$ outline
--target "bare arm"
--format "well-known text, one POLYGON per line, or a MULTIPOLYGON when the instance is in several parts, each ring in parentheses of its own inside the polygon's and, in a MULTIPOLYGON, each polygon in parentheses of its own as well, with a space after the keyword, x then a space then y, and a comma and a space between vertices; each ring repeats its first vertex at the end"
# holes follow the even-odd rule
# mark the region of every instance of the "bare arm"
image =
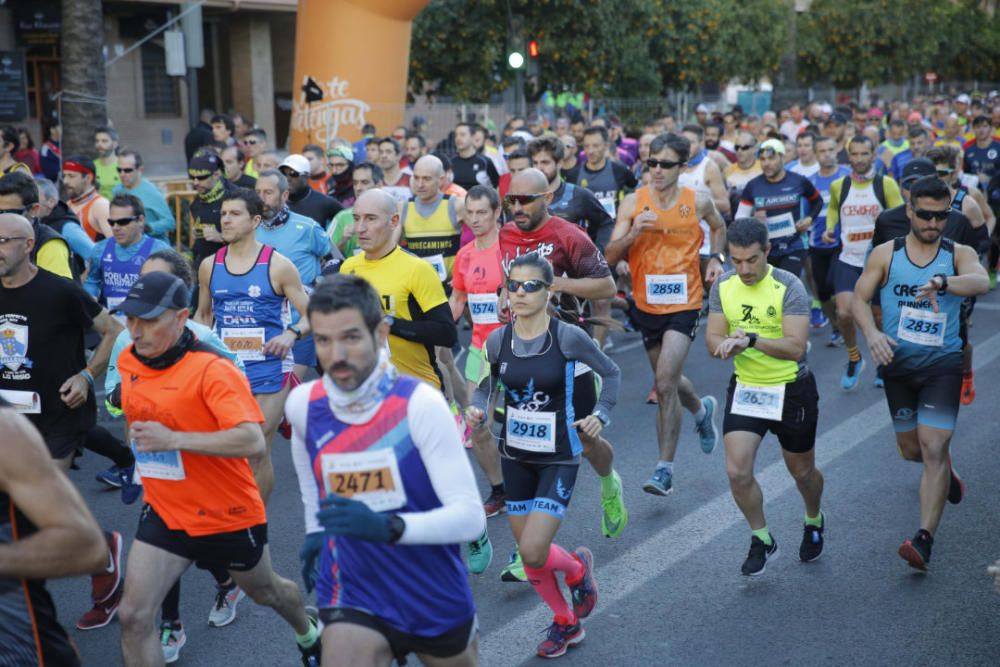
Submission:
POLYGON ((970 196, 964 197, 962 204, 962 212, 969 220, 973 228, 977 228, 987 223, 984 212, 982 208, 970 190, 970 196))
POLYGON ((636 196, 633 192, 625 197, 618 209, 616 222, 610 240, 605 248, 605 257, 609 264, 613 265, 626 258, 628 250, 641 232, 650 227, 655 219, 655 213, 650 217, 644 215, 642 220, 636 220, 633 226, 633 218, 639 217, 635 215, 636 201, 636 196))
POLYGON ((863 332, 873 359, 883 365, 891 363, 893 355, 892 349, 899 343, 878 329, 875 322, 870 303, 876 290, 883 281, 891 259, 894 242, 890 241, 882 244, 873 249, 855 286, 851 309, 855 321, 863 332))
POLYGON ((564 277, 554 277, 552 291, 565 293, 583 299, 604 299, 613 297, 615 293, 615 284, 613 279, 610 275, 602 278, 579 278, 575 279, 564 277))
POLYGON ((309 321, 307 316, 308 298, 303 289, 299 272, 292 262, 278 253, 273 254, 271 266, 271 272, 278 294, 284 295, 299 314, 300 318, 295 325, 301 333, 297 336, 293 331, 287 329, 280 334, 265 342, 264 349, 265 354, 283 359, 299 339, 308 335, 310 331, 309 321))
POLYGON ((948 278, 948 292, 954 295, 963 297, 978 296, 987 293, 989 289, 989 281, 987 272, 980 262, 978 256, 974 250, 968 246, 956 244, 955 248, 956 252, 956 266, 958 275, 948 278))
POLYGON ((721 170, 715 161, 707 163, 705 174, 705 181, 711 193, 713 202, 720 213, 730 213, 730 204, 728 192, 726 190, 723 176, 721 170))
POLYGON ((711 284, 724 272, 723 264, 716 255, 725 247, 726 231, 725 223, 712 198, 700 192, 696 197, 697 216, 708 223, 710 228, 710 250, 712 254, 710 258, 706 269, 705 282, 711 284))
POLYGON ((449 297, 449 304, 453 319, 458 321, 462 316, 467 303, 467 292, 453 288, 451 295, 449 297))
POLYGON ((210 284, 213 261, 213 257, 206 257, 202 262, 198 269, 199 275, 199 296, 198 307, 194 317, 197 322, 210 327, 213 325, 213 320, 212 299, 210 289, 210 284))
POLYGON ((708 317, 705 335, 705 342, 708 353, 713 357, 721 344, 728 336, 728 323, 724 313, 718 312, 711 312, 708 317))
POLYGON ((91 221, 94 227, 106 238, 113 238, 113 234, 108 220, 110 212, 109 201, 102 199, 97 199, 93 204, 91 210, 91 221))
POLYGON ((0 442, 4 443, 5 456, 0 457, 0 489, 7 493, 14 504, 37 528, 38 532, 9 544, 0 544, 0 576, 38 579, 82 575, 97 572, 107 564, 107 547, 95 520, 80 495, 68 479, 56 466, 38 433, 24 417, 5 408, 0 413, 0 442))
POLYGON ((232 428, 221 431, 202 433, 197 433, 173 431, 160 423, 147 421, 130 423, 130 435, 135 442, 138 451, 143 452, 170 451, 183 451, 227 458, 250 458, 262 455, 265 451, 265 441, 260 425, 254 422, 244 422, 232 428))
POLYGON ((60 388, 61 399, 69 407, 75 409, 83 406, 91 389, 91 381, 102 374, 106 370, 114 343, 118 335, 122 330, 121 324, 111 316, 106 309, 102 309, 94 320, 93 327, 102 334, 102 338, 91 359, 87 369, 66 379, 60 388), (91 376, 89 381, 84 375, 88 370, 91 376))

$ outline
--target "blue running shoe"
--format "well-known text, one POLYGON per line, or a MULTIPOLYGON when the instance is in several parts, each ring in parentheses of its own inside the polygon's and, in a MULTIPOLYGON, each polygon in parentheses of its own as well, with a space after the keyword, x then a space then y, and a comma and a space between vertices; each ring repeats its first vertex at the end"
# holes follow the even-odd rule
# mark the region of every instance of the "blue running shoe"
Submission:
POLYGON ((124 504, 129 505, 135 503, 142 493, 143 489, 141 483, 135 483, 135 464, 125 468, 118 468, 120 477, 121 487, 121 499, 124 504))
POLYGON ((717 402, 715 398, 711 396, 701 398, 701 404, 705 411, 705 415, 701 422, 697 423, 695 429, 698 434, 702 450, 706 454, 712 454, 719 441, 719 431, 714 423, 714 413, 717 407, 717 402))
POLYGON ((844 340, 842 335, 839 331, 835 330, 831 334, 830 340, 827 344, 827 347, 842 347, 844 344, 844 340))
POLYGON ((828 319, 820 308, 811 308, 810 322, 811 328, 823 328, 829 323, 828 319))
POLYGON ((865 367, 865 362, 863 358, 856 362, 854 361, 849 361, 845 369, 845 372, 841 380, 841 388, 845 391, 852 391, 857 388, 861 374, 865 367))
POLYGON ((108 469, 98 473, 95 477, 96 480, 112 488, 116 488, 117 489, 122 487, 122 472, 126 469, 113 466, 108 469))
POLYGON ((883 369, 884 368, 881 364, 876 366, 876 375, 874 379, 873 383, 875 387, 880 389, 884 388, 883 369))
POLYGON ((652 476, 642 487, 645 492, 653 495, 666 496, 672 492, 672 473, 665 468, 657 468, 652 476))
POLYGON ((598 598, 598 592, 597 583, 594 577, 593 555, 587 547, 578 547, 574 554, 584 567, 584 571, 579 581, 573 584, 566 583, 570 590, 574 614, 579 620, 588 617, 596 605, 598 598))

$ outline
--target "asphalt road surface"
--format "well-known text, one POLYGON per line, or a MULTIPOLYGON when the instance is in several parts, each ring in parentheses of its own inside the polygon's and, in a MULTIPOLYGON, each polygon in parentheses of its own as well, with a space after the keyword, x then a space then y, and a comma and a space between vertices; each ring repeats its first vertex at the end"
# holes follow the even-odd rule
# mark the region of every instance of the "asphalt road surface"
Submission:
MULTIPOLYGON (((817 563, 801 564, 796 551, 802 534, 803 505, 771 435, 761 445, 756 472, 765 494, 768 523, 782 550, 761 577, 743 578, 738 572, 749 545, 749 530, 730 497, 721 446, 708 457, 700 451, 690 415, 685 415, 675 469, 675 493, 664 499, 640 491, 657 461, 653 407, 643 403, 653 380, 638 334, 615 334, 613 356, 626 378, 607 435, 616 450, 616 464, 624 483, 630 522, 622 536, 612 541, 600 535, 599 484, 589 464, 583 463, 573 500, 556 541, 567 548, 588 545, 594 552, 601 599, 585 625, 588 638, 561 661, 581 665, 892 665, 1000 665, 1000 600, 984 570, 1000 556, 1000 497, 996 407, 1000 402, 1000 292, 981 298, 972 322, 978 396, 972 406, 962 408, 953 445, 954 465, 968 484, 963 504, 946 507, 928 575, 909 569, 895 551, 919 526, 918 499, 919 465, 903 461, 897 454, 883 391, 874 388, 871 359, 857 391, 847 394, 838 387, 847 352, 826 347, 830 329, 812 330, 809 362, 817 378, 821 398, 817 458, 825 478, 826 552, 817 563)), ((189 640, 177 665, 300 665, 292 632, 272 611, 241 601, 235 623, 219 630, 206 625, 215 590, 210 574, 193 569, 184 574, 181 610, 189 640)), ((481 623, 481 662, 488 667, 542 663, 533 653, 551 617, 529 585, 500 582, 498 573, 514 546, 504 517, 488 520, 496 555, 485 574, 470 577, 481 623)), ((271 552, 277 572, 299 581, 297 554, 303 538, 303 514, 286 441, 274 443, 276 486, 268 508, 271 552)), ((49 583, 62 619, 81 650, 85 665, 121 665, 118 624, 83 633, 72 626, 89 605, 89 581, 77 579, 49 583)), ((72 475, 103 527, 120 530, 130 544, 142 503, 127 506, 93 479, 109 462, 89 453, 72 475)), ((709 358, 699 333, 684 369, 699 391, 723 401, 732 363, 709 358)))

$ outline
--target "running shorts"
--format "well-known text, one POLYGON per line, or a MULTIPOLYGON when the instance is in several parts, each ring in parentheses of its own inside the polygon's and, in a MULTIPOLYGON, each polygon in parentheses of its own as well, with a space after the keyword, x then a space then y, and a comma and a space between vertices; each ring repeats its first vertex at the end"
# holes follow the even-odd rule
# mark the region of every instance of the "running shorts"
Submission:
POLYGON ((266 522, 241 530, 194 537, 181 530, 171 530, 150 505, 146 504, 142 510, 135 539, 194 562, 198 568, 213 570, 247 571, 253 569, 260 560, 268 540, 266 522))
POLYGON ((834 277, 833 270, 834 262, 838 262, 839 248, 828 248, 810 247, 808 252, 811 262, 811 271, 818 294, 816 296, 821 302, 825 302, 834 296, 834 277))
POLYGON ((847 292, 853 293, 855 286, 863 271, 863 267, 856 267, 839 260, 835 262, 833 270, 834 276, 834 290, 836 294, 847 292))
POLYGON ((734 374, 728 387, 723 427, 724 434, 736 431, 746 431, 754 433, 763 438, 769 431, 777 437, 782 448, 791 453, 806 453, 814 448, 818 421, 818 392, 814 376, 810 373, 786 385, 785 395, 781 422, 731 413, 733 398, 736 386, 736 378, 734 374))
POLYGON ((914 431, 918 424, 945 430, 954 430, 959 409, 962 381, 962 365, 949 363, 946 368, 939 365, 902 375, 892 375, 883 371, 884 387, 894 428, 897 433, 914 431))
POLYGON ((470 645, 478 632, 478 621, 476 615, 443 634, 433 637, 419 636, 399 631, 380 618, 360 610, 352 608, 320 608, 319 618, 325 626, 341 623, 357 625, 368 628, 382 635, 387 641, 397 664, 401 666, 406 664, 406 656, 411 653, 439 658, 449 658, 463 653, 470 645))
POLYGON ((533 512, 545 512, 561 520, 567 508, 572 495, 579 467, 578 463, 561 463, 545 464, 529 463, 501 457, 501 466, 506 498, 506 506, 508 514, 523 516, 533 512))
POLYGON ((806 253, 805 249, 793 251, 785 255, 768 257, 768 263, 778 268, 788 271, 797 277, 801 278, 806 253))
POLYGON ((662 342, 663 335, 670 330, 676 331, 694 340, 698 328, 700 312, 698 308, 663 315, 647 313, 639 309, 630 298, 629 303, 630 307, 628 317, 641 333, 645 349, 650 350, 660 346, 662 342))

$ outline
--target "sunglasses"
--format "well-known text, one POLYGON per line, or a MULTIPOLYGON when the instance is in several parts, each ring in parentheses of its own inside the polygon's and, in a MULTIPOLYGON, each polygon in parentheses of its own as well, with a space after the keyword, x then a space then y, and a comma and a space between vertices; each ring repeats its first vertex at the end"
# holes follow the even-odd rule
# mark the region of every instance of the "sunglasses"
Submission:
POLYGON ((537 292, 550 286, 550 284, 538 279, 532 279, 524 281, 509 280, 508 280, 506 285, 508 292, 515 293, 523 287, 525 293, 532 294, 537 292))
POLYGON ((734 149, 738 151, 750 150, 754 148, 754 144, 749 144, 747 145, 734 145, 734 149))
POLYGON ((195 181, 201 181, 210 179, 212 176, 212 174, 200 175, 195 175, 189 174, 190 180, 195 181))
POLYGON ((246 140, 243 142, 247 145, 255 145, 261 142, 251 139, 250 140, 246 140))
POLYGON ((504 203, 508 208, 512 207, 514 203, 524 206, 534 202, 540 198, 550 193, 546 191, 541 193, 533 194, 509 194, 504 197, 504 203))
POLYGON ((936 171, 937 175, 942 177, 951 175, 956 170, 949 168, 937 168, 936 171))
POLYGON ((124 168, 118 167, 117 170, 118 173, 132 173, 137 170, 134 168, 124 168))
POLYGON ((107 221, 110 226, 126 226, 137 220, 139 216, 132 216, 130 217, 114 219, 109 218, 107 221))
POLYGON ((282 174, 289 178, 294 178, 299 177, 302 175, 290 168, 286 167, 279 170, 282 174))
POLYGON ((923 220, 930 220, 935 219, 939 221, 945 221, 949 216, 950 210, 939 211, 922 209, 914 209, 914 212, 917 217, 923 220))
POLYGON ((651 158, 646 160, 647 167, 652 170, 658 167, 666 170, 674 168, 684 164, 684 161, 680 161, 660 160, 651 158))

